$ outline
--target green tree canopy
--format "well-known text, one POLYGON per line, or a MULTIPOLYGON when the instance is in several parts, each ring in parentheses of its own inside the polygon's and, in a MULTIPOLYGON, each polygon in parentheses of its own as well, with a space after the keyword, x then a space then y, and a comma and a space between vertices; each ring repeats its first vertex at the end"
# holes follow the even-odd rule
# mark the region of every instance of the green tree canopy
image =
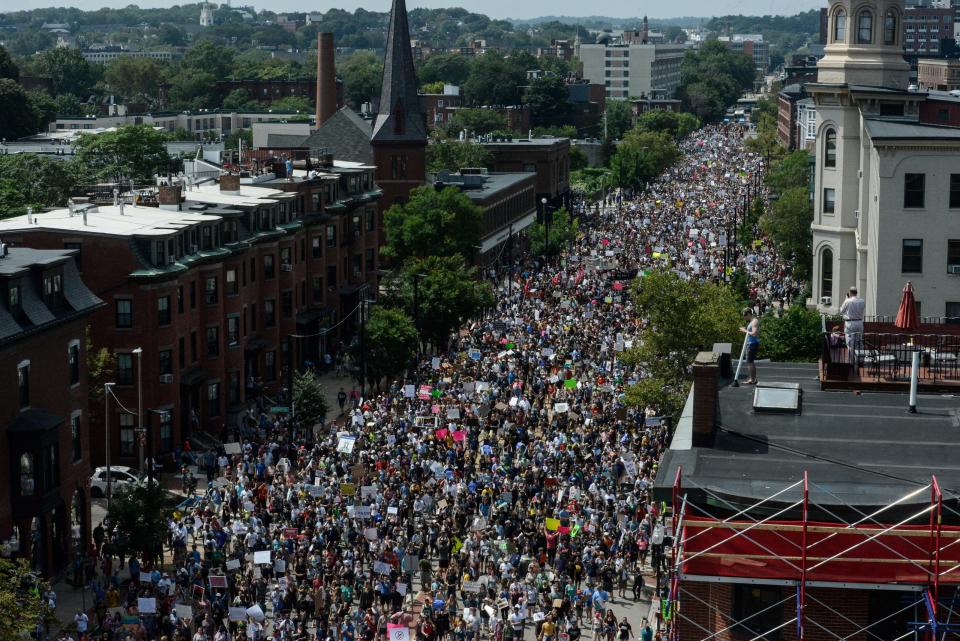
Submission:
POLYGON ((293 397, 295 415, 305 425, 312 428, 313 426, 323 422, 327 415, 329 408, 323 388, 317 376, 311 371, 295 373, 293 381, 293 397))
POLYGON ((628 101, 620 100, 607 100, 605 110, 607 138, 611 140, 620 140, 626 132, 631 129, 633 116, 632 107, 628 101))
POLYGON ((529 234, 531 251, 535 256, 555 256, 560 254, 576 236, 578 228, 578 222, 565 208, 561 208, 556 211, 548 213, 549 226, 543 222, 538 222, 531 226, 529 234))
POLYGON ((445 127, 446 132, 449 137, 456 138, 462 130, 466 130, 469 135, 484 135, 507 128, 507 120, 505 115, 491 109, 466 108, 456 110, 452 119, 448 121, 445 127))
POLYGON ((225 79, 231 76, 236 58, 236 53, 234 49, 205 40, 201 40, 187 49, 180 63, 181 69, 190 69, 210 74, 216 79, 225 79))
POLYGON ((0 137, 10 140, 37 133, 39 116, 30 97, 16 81, 3 77, 0 81, 0 111, 3 115, 0 119, 0 137))
POLYGON ((491 51, 483 54, 475 59, 470 75, 464 85, 465 103, 471 106, 508 106, 520 104, 521 100, 520 87, 526 83, 526 66, 521 66, 518 60, 503 57, 500 53, 491 51))
POLYGON ((454 140, 442 140, 428 145, 426 152, 428 172, 434 173, 446 169, 454 171, 464 168, 489 167, 492 163, 493 158, 491 152, 481 145, 470 142, 461 142, 454 140))
POLYGON ((666 132, 679 141, 700 127, 700 123, 695 115, 684 112, 675 112, 663 110, 651 110, 638 117, 635 128, 637 131, 658 132, 666 132))
POLYGON ((104 75, 104 80, 112 92, 131 102, 145 102, 152 105, 158 100, 160 84, 165 81, 168 67, 161 62, 150 58, 136 58, 129 56, 120 56, 107 65, 104 75))
POLYGON ((114 555, 134 553, 148 560, 157 559, 167 537, 166 522, 170 499, 157 481, 153 483, 131 484, 121 487, 114 486, 112 499, 107 517, 110 523, 116 526, 118 533, 118 541, 113 551, 114 555))
POLYGON ((664 170, 679 159, 680 153, 674 140, 670 134, 663 132, 656 133, 634 129, 627 134, 612 156, 610 164, 612 177, 616 184, 637 189, 641 188, 654 179, 664 170))
POLYGON ((761 219, 761 228, 777 247, 780 256, 793 263, 796 276, 801 279, 809 276, 812 263, 812 235, 810 227, 813 221, 813 209, 807 186, 791 188, 781 193, 761 219))
POLYGON ((39 622, 49 627, 55 620, 54 610, 50 607, 48 599, 44 595, 50 588, 49 582, 39 578, 31 569, 26 559, 13 560, 0 558, 0 641, 22 641, 31 637, 39 622))
POLYGON ((439 191, 430 185, 412 190, 408 202, 393 205, 385 214, 386 244, 380 253, 385 257, 400 264, 410 258, 425 258, 429 256, 452 256, 471 257, 479 243, 483 214, 481 209, 455 187, 447 187, 439 191))
POLYGON ((722 117, 727 107, 734 104, 744 90, 751 88, 756 72, 751 58, 741 52, 735 52, 721 42, 714 40, 706 43, 698 50, 687 51, 681 65, 681 84, 677 94, 684 102, 686 108, 704 121, 718 120, 722 117))
POLYGON ((765 315, 760 322, 760 337, 765 356, 776 362, 814 362, 819 358, 821 350, 822 330, 820 315, 816 310, 810 310, 801 304, 791 306, 778 318, 772 315, 765 315))
MULTIPOLYGON (((417 330, 411 317, 401 309, 374 306, 366 325, 365 349, 366 367, 366 380, 361 382, 366 385, 379 388, 384 379, 391 379, 402 373, 411 362, 417 351, 417 330)), ((360 340, 355 340, 351 347, 354 363, 361 363, 360 340)), ((359 381, 364 376, 358 367, 356 374, 359 381)))
POLYGON ((344 85, 345 99, 353 108, 358 109, 364 103, 373 101, 375 97, 379 96, 383 71, 382 61, 372 53, 360 51, 351 55, 338 64, 338 71, 344 85))
POLYGON ((222 105, 222 109, 236 110, 259 109, 260 103, 253 99, 248 91, 242 88, 238 88, 231 91, 224 99, 222 105))
POLYGON ((755 110, 752 117, 756 125, 756 130, 753 136, 745 140, 745 148, 761 155, 767 163, 780 158, 786 154, 786 149, 780 140, 777 129, 777 117, 762 111, 758 112, 755 110))
POLYGON ((99 75, 98 69, 86 61, 78 49, 57 47, 43 52, 36 56, 33 66, 36 73, 40 75, 51 79, 52 95, 68 93, 84 97, 88 97, 92 94, 99 75))
POLYGON ((766 175, 765 182, 775 194, 783 193, 793 188, 806 188, 809 182, 810 170, 810 154, 804 150, 796 150, 773 163, 766 175))
POLYGON ((170 108, 190 110, 204 108, 217 103, 218 99, 215 90, 216 76, 208 72, 192 68, 183 68, 170 79, 170 87, 168 93, 170 108))
POLYGON ((424 83, 441 82, 461 86, 468 80, 471 70, 471 60, 465 56, 454 53, 442 53, 431 56, 420 65, 417 71, 418 78, 424 83))
POLYGON ((20 70, 4 47, 0 45, 0 79, 4 79, 4 78, 18 81, 20 76, 20 70))
POLYGON ((166 135, 146 125, 131 125, 120 127, 115 131, 96 134, 82 134, 75 143, 75 161, 79 163, 86 178, 118 182, 124 179, 132 179, 137 182, 147 182, 152 180, 154 175, 165 170, 170 162, 166 149, 166 135))
POLYGON ((421 339, 445 349, 450 333, 468 319, 476 316, 485 308, 493 304, 493 293, 489 284, 478 279, 476 268, 468 267, 460 255, 446 256, 430 256, 425 259, 410 259, 400 272, 385 283, 385 289, 390 292, 387 298, 388 303, 403 309, 408 316, 419 319, 421 339), (415 290, 419 304, 415 306, 415 290), (419 315, 414 314, 419 309, 419 315))
POLYGON ((77 193, 79 180, 77 165, 73 162, 36 154, 0 155, 0 210, 3 216, 14 216, 24 214, 28 205, 36 208, 57 206, 64 207, 69 197, 77 193))
POLYGON ((569 100, 569 90, 562 77, 556 76, 543 76, 532 80, 524 95, 524 102, 530 107, 532 124, 539 126, 561 126, 568 122, 572 114, 572 106, 569 100))

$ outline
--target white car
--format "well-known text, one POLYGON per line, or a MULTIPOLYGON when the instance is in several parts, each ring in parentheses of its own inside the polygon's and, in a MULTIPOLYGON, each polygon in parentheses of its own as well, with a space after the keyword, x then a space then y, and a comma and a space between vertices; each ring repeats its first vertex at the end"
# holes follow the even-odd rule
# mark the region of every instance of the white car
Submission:
MULTIPOLYGON (((125 466, 110 466, 110 475, 112 479, 112 491, 116 491, 122 487, 139 483, 140 479, 135 469, 125 466)), ((91 497, 101 497, 106 496, 107 484, 107 467, 97 467, 90 479, 91 497)))

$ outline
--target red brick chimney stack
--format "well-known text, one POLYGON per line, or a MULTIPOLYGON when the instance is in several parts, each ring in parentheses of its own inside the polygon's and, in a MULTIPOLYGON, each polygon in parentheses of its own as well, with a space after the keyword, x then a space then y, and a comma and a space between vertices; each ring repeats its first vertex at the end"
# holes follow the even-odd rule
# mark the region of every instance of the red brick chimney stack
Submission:
POLYGON ((337 96, 335 70, 334 41, 333 33, 322 32, 318 33, 316 119, 318 128, 324 124, 337 111, 337 96))

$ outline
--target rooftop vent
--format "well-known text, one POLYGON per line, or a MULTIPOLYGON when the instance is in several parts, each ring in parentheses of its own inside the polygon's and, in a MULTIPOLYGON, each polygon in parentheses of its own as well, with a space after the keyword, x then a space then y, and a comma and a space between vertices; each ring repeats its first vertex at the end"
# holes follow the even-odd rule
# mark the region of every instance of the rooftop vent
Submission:
POLYGON ((754 412, 797 414, 801 413, 802 395, 802 390, 799 384, 791 383, 778 383, 772 382, 758 385, 754 390, 753 408, 754 412))

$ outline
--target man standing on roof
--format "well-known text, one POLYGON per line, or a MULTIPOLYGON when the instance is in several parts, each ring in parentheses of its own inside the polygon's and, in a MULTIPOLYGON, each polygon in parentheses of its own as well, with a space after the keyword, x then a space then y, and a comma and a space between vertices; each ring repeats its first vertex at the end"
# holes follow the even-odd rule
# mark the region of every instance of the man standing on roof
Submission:
POLYGON ((856 355, 862 344, 864 326, 863 322, 865 309, 865 301, 859 297, 857 288, 853 286, 848 289, 847 297, 841 307, 840 312, 844 320, 844 334, 850 362, 856 364, 856 355))

